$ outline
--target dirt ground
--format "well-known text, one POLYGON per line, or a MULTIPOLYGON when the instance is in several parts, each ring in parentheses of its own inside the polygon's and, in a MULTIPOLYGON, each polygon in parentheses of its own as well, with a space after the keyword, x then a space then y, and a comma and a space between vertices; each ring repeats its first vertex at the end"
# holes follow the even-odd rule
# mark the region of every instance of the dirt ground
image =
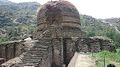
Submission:
POLYGON ((69 67, 95 67, 95 60, 90 57, 89 55, 82 53, 77 53, 77 51, 74 55, 74 56, 68 66, 69 67))

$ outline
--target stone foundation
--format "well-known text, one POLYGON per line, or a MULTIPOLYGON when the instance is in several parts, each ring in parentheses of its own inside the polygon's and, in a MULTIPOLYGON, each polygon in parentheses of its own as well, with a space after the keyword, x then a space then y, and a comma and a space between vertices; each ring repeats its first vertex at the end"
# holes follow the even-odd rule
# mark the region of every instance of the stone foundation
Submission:
MULTIPOLYGON (((44 39, 44 38, 39 40, 35 40, 24 42, 21 41, 17 42, 13 42, 5 43, 1 44, 0 49, 1 47, 0 51, 1 49, 0 56, 2 58, 7 59, 5 63, 1 65, 9 67, 10 66, 20 66, 18 67, 28 66, 49 67, 61 67, 65 64, 66 65, 68 65, 71 59, 76 51, 79 52, 98 52, 102 50, 107 50, 111 51, 115 50, 115 46, 108 40, 106 40, 95 38, 74 38, 76 39, 72 38, 60 38, 44 39), (13 48, 9 48, 6 46, 15 47, 13 48), (17 46, 14 46, 15 45, 17 46)), ((1 63, 3 63, 3 60, 0 60, 1 63)))
POLYGON ((23 50, 22 49, 24 46, 22 41, 9 41, 11 42, 7 42, 0 44, 0 58, 4 58, 6 61, 15 57, 18 56, 23 53, 23 50))

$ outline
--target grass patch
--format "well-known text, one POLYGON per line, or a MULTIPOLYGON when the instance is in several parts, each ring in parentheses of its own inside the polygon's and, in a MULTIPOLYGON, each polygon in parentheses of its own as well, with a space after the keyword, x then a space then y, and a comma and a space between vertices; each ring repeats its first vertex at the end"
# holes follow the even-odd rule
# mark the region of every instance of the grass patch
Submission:
POLYGON ((117 49, 117 52, 115 52, 103 51, 96 53, 93 54, 93 56, 96 60, 96 67, 104 67, 104 63, 105 63, 105 67, 109 64, 115 64, 117 66, 115 67, 120 67, 120 49, 117 49))

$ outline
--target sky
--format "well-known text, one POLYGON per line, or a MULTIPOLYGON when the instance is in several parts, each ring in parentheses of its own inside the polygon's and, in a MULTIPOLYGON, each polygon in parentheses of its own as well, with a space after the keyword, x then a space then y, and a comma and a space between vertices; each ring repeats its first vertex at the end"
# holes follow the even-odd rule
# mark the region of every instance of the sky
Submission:
MULTIPOLYGON (((120 17, 120 0, 66 0, 68 1, 72 3, 72 4, 76 6, 76 7, 79 11, 80 14, 83 14, 92 16, 96 18, 101 18, 102 19, 109 18, 120 17)), ((31 2, 35 1, 41 3, 39 4, 43 4, 47 2, 47 1, 51 1, 49 0, 10 0, 10 1, 19 3, 20 2, 31 2)))

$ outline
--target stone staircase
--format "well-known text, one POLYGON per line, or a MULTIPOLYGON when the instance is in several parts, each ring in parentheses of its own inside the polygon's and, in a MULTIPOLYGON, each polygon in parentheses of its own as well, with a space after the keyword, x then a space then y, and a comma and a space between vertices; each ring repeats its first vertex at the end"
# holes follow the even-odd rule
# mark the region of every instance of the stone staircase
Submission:
POLYGON ((36 42, 32 48, 28 51, 27 52, 24 56, 23 61, 24 65, 27 66, 33 65, 34 66, 38 66, 41 62, 43 59, 47 59, 48 54, 47 56, 48 53, 49 55, 49 49, 50 41, 45 39, 46 40, 42 39, 40 40, 38 41, 40 42, 36 42))
POLYGON ((25 42, 25 44, 24 49, 25 47, 24 51, 26 51, 18 57, 16 57, 4 63, 3 62, 3 66, 8 67, 21 67, 28 66, 32 66, 36 67, 37 66, 38 67, 42 65, 45 66, 43 65, 48 65, 43 63, 45 63, 50 60, 49 59, 50 54, 49 56, 51 50, 50 49, 51 44, 51 40, 49 39, 41 39, 38 41, 33 41, 25 42))

